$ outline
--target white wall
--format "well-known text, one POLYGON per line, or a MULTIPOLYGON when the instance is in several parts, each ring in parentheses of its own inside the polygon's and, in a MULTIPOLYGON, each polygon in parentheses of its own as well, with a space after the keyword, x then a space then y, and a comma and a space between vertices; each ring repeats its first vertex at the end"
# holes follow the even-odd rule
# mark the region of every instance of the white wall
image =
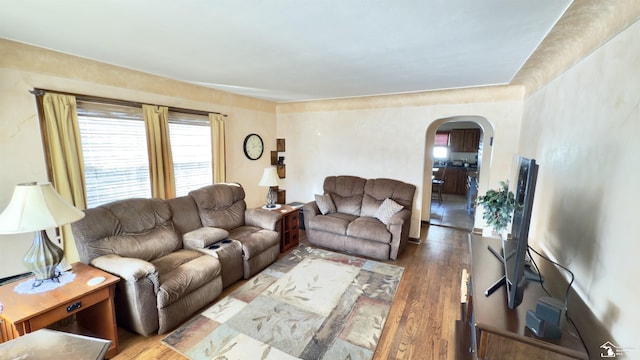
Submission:
MULTIPOLYGON (((427 130, 432 122, 444 118, 475 115, 486 118, 495 128, 494 158, 487 162, 484 180, 480 184, 480 191, 486 190, 490 183, 493 187, 508 176, 511 158, 517 147, 521 116, 522 102, 519 98, 522 94, 519 88, 497 88, 494 92, 485 89, 453 91, 446 92, 446 100, 439 99, 440 105, 432 99, 442 97, 444 92, 340 100, 278 105, 278 137, 287 138, 286 156, 287 176, 282 185, 287 191, 287 200, 305 202, 313 200, 313 195, 322 193, 323 178, 330 175, 353 175, 368 178, 383 177, 397 179, 416 185, 417 189, 410 237, 419 238, 422 205, 427 130), (494 99, 485 97, 488 92, 494 99)), ((430 174, 431 165, 427 165, 430 174)))
POLYGON ((614 339, 593 339, 594 343, 588 344, 592 349, 609 340, 616 341, 618 346, 636 348, 624 358, 640 358, 637 338, 640 319, 640 307, 637 306, 640 274, 637 257, 640 252, 640 237, 636 228, 640 203, 640 162, 637 157, 640 152, 640 23, 639 21, 526 100, 520 149, 526 155, 536 158, 540 165, 531 229, 531 240, 534 246, 545 251, 558 261, 571 269, 576 275, 575 289, 597 317, 610 332, 614 339))
MULTIPOLYGON (((241 148, 246 135, 254 132, 261 135, 267 148, 271 144, 275 147, 276 126, 275 119, 275 104, 187 84, 111 66, 0 39, 0 132, 0 212, 4 209, 10 200, 15 184, 30 181, 47 181, 47 173, 39 126, 35 97, 27 91, 36 87, 67 92, 223 113, 228 114, 226 123, 227 181, 240 182, 245 189, 248 206, 255 207, 264 203, 265 189, 257 185, 264 168, 270 164, 268 152, 256 162, 246 159, 241 148)), ((22 258, 30 245, 33 234, 0 235, 0 278, 23 272, 22 258)), ((70 262, 78 261, 74 245, 67 256, 70 262)))

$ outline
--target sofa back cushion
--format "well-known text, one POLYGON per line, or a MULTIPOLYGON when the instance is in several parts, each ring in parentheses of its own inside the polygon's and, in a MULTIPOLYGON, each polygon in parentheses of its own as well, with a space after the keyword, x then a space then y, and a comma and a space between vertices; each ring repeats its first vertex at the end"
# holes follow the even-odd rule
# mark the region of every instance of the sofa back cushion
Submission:
POLYGON ((368 216, 375 217, 376 212, 385 199, 389 198, 401 205, 406 209, 412 209, 414 195, 416 188, 414 185, 391 179, 380 178, 378 179, 371 179, 367 180, 364 189, 362 205, 361 216, 368 216))
POLYGON ((337 212, 359 216, 361 209, 366 179, 353 176, 330 176, 325 178, 323 187, 325 194, 330 194, 331 197, 336 207, 337 212))
POLYGON ((244 225, 244 217, 246 208, 245 197, 245 193, 241 185, 234 183, 220 183, 204 187, 190 192, 189 194, 194 200, 197 207, 202 225, 221 228, 229 231, 244 225))
POLYGON ((199 214, 198 209, 193 198, 187 195, 166 200, 172 212, 172 220, 176 231, 181 238, 187 233, 202 227, 199 214))
POLYGON ((89 263, 92 259, 104 255, 111 254, 142 259, 148 261, 164 256, 182 247, 180 240, 174 229, 171 210, 168 204, 160 199, 127 199, 106 204, 85 211, 86 217, 72 224, 72 229, 82 263, 89 263))

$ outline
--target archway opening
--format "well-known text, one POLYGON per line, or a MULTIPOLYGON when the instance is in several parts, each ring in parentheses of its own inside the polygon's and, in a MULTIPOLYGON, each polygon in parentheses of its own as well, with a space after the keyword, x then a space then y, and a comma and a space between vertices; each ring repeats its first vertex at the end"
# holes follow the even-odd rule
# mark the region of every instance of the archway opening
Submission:
POLYGON ((492 126, 486 118, 479 116, 468 115, 442 118, 431 123, 427 130, 425 137, 424 167, 423 176, 422 212, 421 219, 423 223, 458 228, 472 231, 475 223, 475 209, 473 205, 477 191, 478 185, 486 180, 491 161, 491 141, 494 132, 492 126))

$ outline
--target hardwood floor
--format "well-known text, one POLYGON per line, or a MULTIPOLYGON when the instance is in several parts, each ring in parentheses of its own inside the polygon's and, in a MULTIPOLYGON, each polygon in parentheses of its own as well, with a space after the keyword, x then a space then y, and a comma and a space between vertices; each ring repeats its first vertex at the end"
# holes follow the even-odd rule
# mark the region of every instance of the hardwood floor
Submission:
MULTIPOLYGON (((455 229, 435 226, 424 226, 421 232, 422 236, 421 244, 410 243, 394 264, 405 266, 405 271, 373 359, 447 359, 451 360, 455 358, 455 321, 460 317, 460 282, 462 269, 470 267, 469 261, 468 236, 469 232, 455 229)), ((154 359, 181 360, 185 358, 161 343, 166 334, 147 337, 139 336, 119 327, 120 353, 113 359, 154 359)), ((226 289, 221 297, 242 285, 242 281, 226 289)), ((304 236, 300 237, 305 242, 304 236)))

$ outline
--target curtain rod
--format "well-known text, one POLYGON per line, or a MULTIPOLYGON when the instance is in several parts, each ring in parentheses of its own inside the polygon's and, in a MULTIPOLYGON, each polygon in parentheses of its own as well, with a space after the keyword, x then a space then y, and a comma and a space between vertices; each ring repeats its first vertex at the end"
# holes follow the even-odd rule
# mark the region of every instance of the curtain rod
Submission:
MULTIPOLYGON (((116 105, 129 106, 142 107, 142 105, 149 105, 162 106, 164 105, 150 104, 146 104, 139 102, 125 100, 106 98, 66 92, 49 90, 37 88, 32 89, 34 90, 29 90, 30 93, 37 96, 43 96, 46 92, 57 93, 65 95, 71 95, 76 97, 76 99, 83 101, 98 102, 116 105)), ((196 115, 208 116, 209 113, 218 114, 227 117, 227 114, 216 112, 211 112, 166 106, 169 111, 179 112, 196 115)))

